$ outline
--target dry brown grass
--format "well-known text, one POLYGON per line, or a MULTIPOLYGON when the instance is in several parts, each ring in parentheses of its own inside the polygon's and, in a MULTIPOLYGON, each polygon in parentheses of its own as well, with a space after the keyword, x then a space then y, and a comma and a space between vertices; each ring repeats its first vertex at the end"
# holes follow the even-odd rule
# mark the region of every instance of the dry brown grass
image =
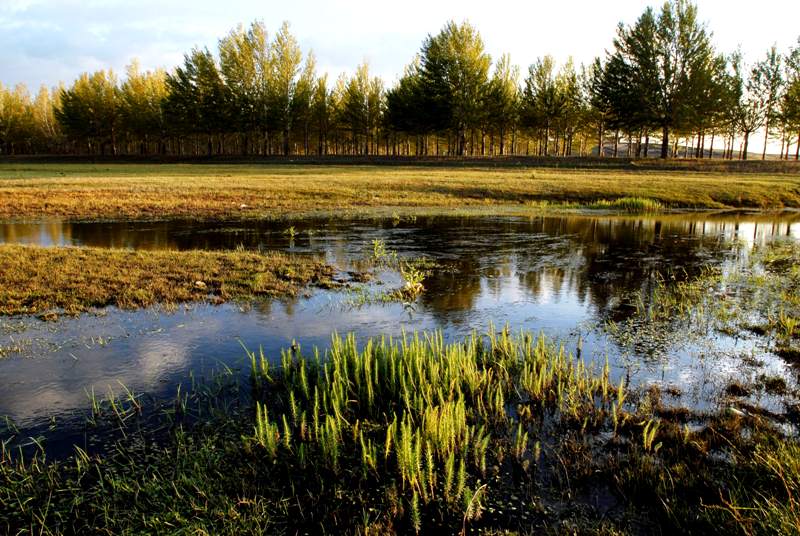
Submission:
POLYGON ((800 175, 787 174, 731 173, 651 170, 519 169, 462 168, 394 166, 223 165, 197 164, 5 164, 0 164, 0 219, 40 219, 46 217, 78 219, 111 219, 193 217, 209 219, 227 217, 279 217, 332 211, 360 213, 389 208, 401 212, 417 208, 525 208, 543 201, 589 205, 598 201, 632 197, 650 199, 672 208, 723 208, 740 207, 763 208, 800 207, 800 175))
POLYGON ((117 306, 123 308, 147 307, 156 304, 174 304, 193 301, 209 301, 216 302, 260 296, 292 296, 302 287, 314 283, 326 286, 330 282, 331 268, 316 258, 271 253, 198 251, 137 251, 117 249, 83 248, 50 248, 13 245, 0 245, 0 315, 59 313, 75 314, 93 307, 117 306))

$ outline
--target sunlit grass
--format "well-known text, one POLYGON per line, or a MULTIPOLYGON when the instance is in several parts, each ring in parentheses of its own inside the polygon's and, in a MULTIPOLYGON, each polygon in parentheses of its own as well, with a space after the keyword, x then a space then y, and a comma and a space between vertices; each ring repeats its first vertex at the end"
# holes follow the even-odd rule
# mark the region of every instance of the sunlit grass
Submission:
MULTIPOLYGON (((144 164, 4 164, 0 164, 0 219, 35 219, 51 217, 92 219, 190 217, 209 219, 228 217, 256 218, 298 216, 325 212, 359 214, 385 209, 398 216, 416 209, 514 208, 531 210, 545 206, 566 207, 611 203, 607 208, 616 209, 614 199, 648 200, 647 211, 658 204, 672 208, 726 208, 735 207, 772 208, 800 206, 800 176, 789 174, 640 170, 436 167, 382 166, 320 166, 144 164)), ((644 207, 639 202, 623 203, 621 210, 644 207)))
POLYGON ((602 200, 589 204, 587 208, 607 210, 611 210, 629 213, 655 213, 663 211, 665 207, 659 202, 649 198, 633 197, 623 197, 612 200, 602 200))
POLYGON ((197 301, 217 302, 266 296, 294 296, 304 285, 313 284, 327 286, 331 284, 332 268, 316 257, 243 251, 138 251, 119 249, 0 245, 0 315, 34 314, 73 314, 100 307, 140 308, 159 304, 166 305, 197 301))

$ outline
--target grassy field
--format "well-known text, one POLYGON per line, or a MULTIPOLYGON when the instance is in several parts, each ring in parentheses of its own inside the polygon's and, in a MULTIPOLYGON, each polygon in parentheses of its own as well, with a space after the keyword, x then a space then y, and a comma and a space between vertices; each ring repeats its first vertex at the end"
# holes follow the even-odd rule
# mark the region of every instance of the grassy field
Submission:
POLYGON ((147 307, 157 304, 174 304, 193 301, 219 302, 232 299, 247 299, 259 296, 291 296, 307 284, 330 284, 331 268, 314 257, 291 256, 275 253, 266 254, 238 251, 215 252, 205 251, 152 251, 140 252, 118 249, 80 248, 50 248, 0 244, 0 315, 32 314, 51 315, 60 313, 75 314, 93 307, 115 306, 125 308, 147 307))
POLYGON ((228 217, 256 218, 294 216, 336 212, 357 215, 381 210, 402 213, 420 209, 441 210, 465 209, 512 210, 535 210, 549 205, 596 206, 622 198, 644 199, 669 208, 767 208, 800 207, 800 175, 789 173, 709 172, 664 170, 453 167, 207 164, 110 164, 0 163, 0 219, 39 219, 49 217, 76 219, 137 219, 183 217, 210 219, 228 217))

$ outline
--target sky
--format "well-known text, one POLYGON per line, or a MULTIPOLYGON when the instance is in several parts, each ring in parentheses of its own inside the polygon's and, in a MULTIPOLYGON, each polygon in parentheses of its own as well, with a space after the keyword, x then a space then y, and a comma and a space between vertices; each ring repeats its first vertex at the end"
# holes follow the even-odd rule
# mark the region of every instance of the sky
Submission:
MULTIPOLYGON (((218 40, 238 24, 262 19, 272 35, 284 20, 291 22, 291 28, 304 51, 314 50, 319 70, 334 77, 343 72, 352 72, 358 63, 368 61, 372 71, 392 85, 428 34, 437 32, 448 20, 469 21, 480 30, 488 52, 495 58, 506 52, 524 70, 539 57, 549 53, 562 63, 571 55, 577 63, 587 63, 610 47, 618 22, 632 23, 648 5, 661 5, 657 0, 568 1, 406 0, 402 2, 315 0, 104 0, 0 0, 0 83, 9 86, 24 82, 32 90, 43 84, 52 87, 61 82, 69 84, 82 72, 110 67, 120 74, 135 57, 144 68, 171 68, 182 61, 183 54, 195 46, 206 46, 215 51, 218 40)), ((707 23, 719 50, 728 52, 740 47, 748 61, 759 60, 773 43, 783 50, 796 43, 800 32, 800 0, 697 0, 700 18, 707 23)))

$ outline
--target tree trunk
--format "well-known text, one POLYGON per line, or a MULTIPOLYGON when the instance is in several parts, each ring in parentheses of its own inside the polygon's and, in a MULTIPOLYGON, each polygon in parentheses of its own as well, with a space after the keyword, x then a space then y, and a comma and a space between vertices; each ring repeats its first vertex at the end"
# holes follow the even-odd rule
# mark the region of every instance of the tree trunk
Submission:
POLYGON ((517 132, 516 128, 512 128, 511 143, 511 153, 512 155, 516 155, 517 151, 517 132))
POLYGON ((667 126, 662 126, 662 136, 661 159, 667 159, 669 154, 669 130, 667 126))
POLYGON ((742 152, 742 160, 746 160, 748 159, 748 155, 749 137, 750 133, 749 132, 745 132, 744 138, 744 142, 742 152))
POLYGON ((600 158, 604 157, 604 153, 603 140, 604 129, 602 124, 602 122, 598 128, 598 157, 600 158))
POLYGON ((475 132, 474 127, 472 130, 471 128, 470 139, 470 156, 474 156, 475 154, 475 132))
POLYGON ((708 154, 708 158, 711 159, 713 158, 713 149, 715 138, 715 132, 712 132, 711 138, 710 141, 710 145, 708 154))
POLYGON ((795 159, 796 161, 800 160, 800 133, 798 133, 798 137, 795 155, 795 159))
POLYGON ((544 156, 548 156, 549 136, 549 126, 548 124, 545 128, 543 143, 544 142, 543 152, 544 156))

